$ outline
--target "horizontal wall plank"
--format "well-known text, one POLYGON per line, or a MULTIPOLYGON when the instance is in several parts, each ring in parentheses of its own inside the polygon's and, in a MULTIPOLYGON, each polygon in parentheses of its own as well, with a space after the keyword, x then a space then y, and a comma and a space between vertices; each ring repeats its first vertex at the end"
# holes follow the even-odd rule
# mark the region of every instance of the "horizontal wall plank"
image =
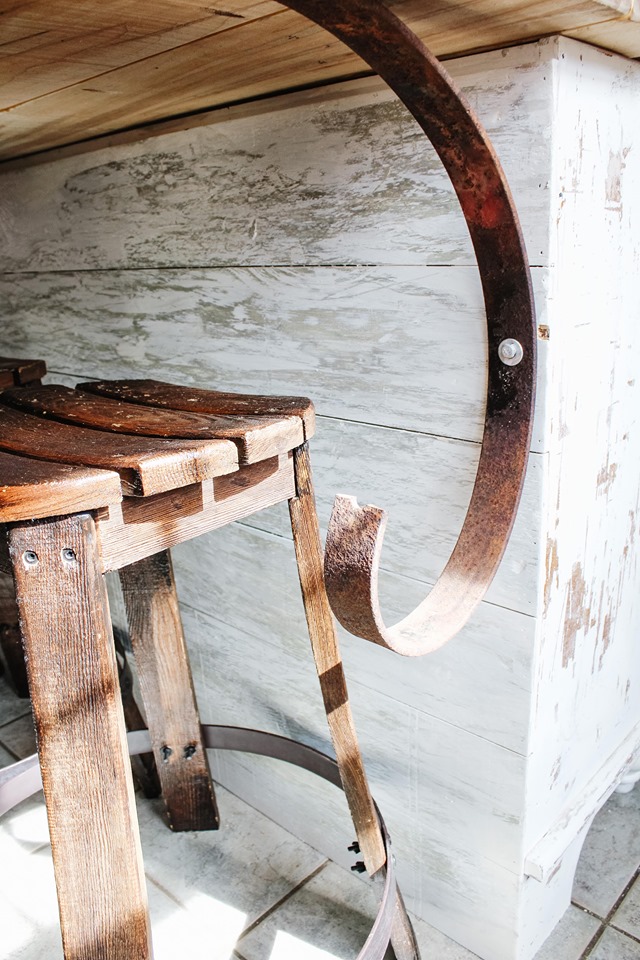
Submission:
MULTIPOLYGON (((321 93, 322 100, 288 96, 249 117, 243 107, 212 114, 211 125, 173 132, 135 144, 115 147, 0 174, 3 228, 2 269, 20 271, 190 265, 336 263, 475 263, 466 227, 451 186, 435 154, 415 122, 378 79, 346 84, 347 95, 321 93)), ((522 220, 532 264, 548 264, 548 183, 554 43, 542 43, 453 60, 447 65, 487 127, 508 176, 522 220)))
MULTIPOLYGON (((486 327, 479 279, 476 268, 414 267, 299 268, 74 272, 0 277, 0 307, 4 320, 0 342, 9 353, 46 357, 49 369, 85 377, 156 377, 205 386, 220 383, 230 390, 310 395, 320 414, 474 441, 482 438, 486 389, 486 327)), ((532 451, 547 450, 545 388, 550 342, 540 339, 538 401, 532 451)), ((545 322, 549 270, 535 270, 534 277, 540 323, 545 322)))
MULTIPOLYGON (((483 602, 468 625, 452 642, 429 656, 409 660, 341 631, 348 678, 397 701, 399 711, 406 705, 523 755, 527 753, 534 646, 535 619, 483 602)), ((307 658, 308 640, 297 576, 293 546, 289 540, 237 524, 178 547, 173 552, 181 601, 199 611, 281 651, 280 655, 307 658), (253 598, 250 607, 246 602, 247 595, 253 598)), ((425 586, 405 577, 382 573, 381 588, 387 614, 395 619, 410 609, 424 596, 425 586)), ((260 670, 271 671, 270 663, 263 663, 260 670)))

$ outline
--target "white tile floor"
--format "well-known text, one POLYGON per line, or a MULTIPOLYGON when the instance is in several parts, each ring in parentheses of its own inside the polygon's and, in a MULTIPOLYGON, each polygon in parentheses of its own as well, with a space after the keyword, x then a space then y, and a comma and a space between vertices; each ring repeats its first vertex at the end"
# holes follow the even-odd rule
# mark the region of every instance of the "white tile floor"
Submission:
MULTIPOLYGON (((356 956, 368 933, 376 906, 371 888, 221 788, 218 793, 224 829, 218 833, 173 834, 163 825, 161 801, 138 801, 156 960, 172 960, 184 956, 214 960, 348 960, 356 956)), ((628 795, 615 795, 598 815, 586 842, 577 873, 572 908, 535 960, 640 960, 640 787, 628 795)), ((1 960, 59 960, 62 956, 45 812, 41 795, 23 803, 4 818, 0 827, 1 960)), ((16 699, 0 678, 0 767, 34 751, 29 703, 16 699)), ((414 924, 425 960, 473 960, 474 955, 418 919, 414 924)))

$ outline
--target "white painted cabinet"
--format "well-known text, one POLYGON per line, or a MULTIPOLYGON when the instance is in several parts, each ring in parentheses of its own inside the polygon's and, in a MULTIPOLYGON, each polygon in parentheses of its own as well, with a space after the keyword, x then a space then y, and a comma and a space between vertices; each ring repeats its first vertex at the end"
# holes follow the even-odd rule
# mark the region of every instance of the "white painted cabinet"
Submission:
MULTIPOLYGON (((464 221, 438 160, 415 124, 379 81, 373 78, 214 113, 190 127, 180 124, 133 143, 106 142, 0 174, 2 353, 44 356, 56 377, 154 376, 228 389, 310 395, 316 401, 320 426, 312 445, 321 517, 325 526, 336 491, 385 506, 390 515, 381 580, 388 619, 408 611, 437 577, 455 542, 471 491, 482 432, 486 355, 481 290, 464 221)), ((572 41, 553 39, 447 63, 488 129, 513 189, 529 252, 540 324, 538 406, 526 486, 513 537, 488 597, 456 640, 428 658, 409 661, 345 635, 344 651, 353 703, 375 795, 392 830, 405 895, 416 912, 488 960, 528 960, 566 908, 577 854, 590 820, 630 763, 640 741, 640 617, 637 531, 640 517, 640 64, 572 41)), ((176 563, 203 720, 258 725, 323 746, 328 740, 306 637, 286 516, 277 508, 178 548, 176 563)), ((341 798, 267 762, 220 757, 219 779, 327 853, 348 864, 351 835, 341 798)))

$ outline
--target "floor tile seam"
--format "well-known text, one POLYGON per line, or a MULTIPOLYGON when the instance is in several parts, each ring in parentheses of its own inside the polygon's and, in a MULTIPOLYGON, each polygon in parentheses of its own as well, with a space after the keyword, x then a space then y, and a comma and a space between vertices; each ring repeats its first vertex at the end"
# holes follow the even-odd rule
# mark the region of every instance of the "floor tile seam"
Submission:
POLYGON ((623 935, 627 938, 639 944, 640 944, 640 936, 638 936, 613 923, 610 923, 606 925, 610 928, 623 935))
POLYGON ((618 909, 640 875, 640 864, 634 871, 632 875, 625 885, 622 891, 618 896, 613 905, 606 913, 602 914, 597 912, 581 903, 577 900, 571 899, 571 905, 579 909, 605 924, 609 924, 612 918, 618 909))
POLYGON ((6 743, 0 739, 0 746, 13 757, 16 762, 24 759, 31 754, 27 754, 25 757, 21 757, 15 750, 6 743))
MULTIPOLYGON (((579 960, 588 960, 588 959, 606 931, 608 925, 601 921, 600 924, 580 956, 579 960)), ((592 914, 590 915, 594 916, 596 915, 592 914)))
POLYGON ((187 910, 187 907, 166 887, 159 881, 152 876, 149 872, 145 871, 145 875, 146 881, 157 889, 171 900, 175 904, 182 909, 187 910))
MULTIPOLYGON (((327 858, 312 871, 296 884, 273 904, 267 908, 246 926, 238 937, 238 941, 254 929, 265 919, 273 913, 285 902, 302 888, 328 865, 330 862, 327 858)), ((147 881, 165 895, 181 909, 188 911, 188 906, 156 877, 152 871, 145 869, 145 876, 147 881)))
MULTIPOLYGON (((610 922, 640 875, 640 864, 636 869, 620 894, 604 918, 599 916, 592 911, 572 901, 576 907, 577 906, 584 910, 596 919, 600 921, 600 926, 581 955, 580 960, 588 960, 588 959, 608 928, 611 926, 610 922)), ((634 937, 628 934, 624 931, 618 931, 633 941, 640 942, 634 937)), ((619 929, 613 926, 613 929, 619 929)))
POLYGON ((331 862, 329 859, 325 859, 322 863, 307 875, 276 901, 276 903, 267 908, 244 929, 238 938, 237 943, 239 944, 262 923, 276 912, 282 906, 329 866, 331 862))
POLYGON ((23 718, 31 713, 31 708, 28 703, 23 713, 21 713, 17 716, 12 717, 10 720, 6 721, 0 725, 0 733, 4 728, 9 726, 18 720, 23 718))

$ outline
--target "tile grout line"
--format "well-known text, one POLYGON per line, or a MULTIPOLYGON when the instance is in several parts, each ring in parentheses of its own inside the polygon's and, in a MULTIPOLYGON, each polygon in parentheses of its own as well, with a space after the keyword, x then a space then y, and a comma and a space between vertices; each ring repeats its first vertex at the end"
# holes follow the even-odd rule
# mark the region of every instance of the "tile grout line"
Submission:
POLYGON ((245 928, 241 933, 236 943, 241 943, 244 938, 275 912, 285 903, 317 876, 332 862, 327 858, 317 867, 280 898, 276 903, 269 907, 245 928))
POLYGON ((31 712, 31 709, 29 705, 26 706, 25 712, 11 719, 0 725, 0 733, 6 727, 18 720, 23 718, 31 712))
POLYGON ((636 869, 620 894, 604 918, 600 917, 592 911, 573 901, 572 904, 600 921, 600 926, 589 942, 581 955, 580 960, 587 960, 592 955, 593 951, 606 931, 611 926, 634 942, 640 942, 634 935, 628 934, 624 931, 610 924, 610 922, 640 875, 640 864, 636 869))

